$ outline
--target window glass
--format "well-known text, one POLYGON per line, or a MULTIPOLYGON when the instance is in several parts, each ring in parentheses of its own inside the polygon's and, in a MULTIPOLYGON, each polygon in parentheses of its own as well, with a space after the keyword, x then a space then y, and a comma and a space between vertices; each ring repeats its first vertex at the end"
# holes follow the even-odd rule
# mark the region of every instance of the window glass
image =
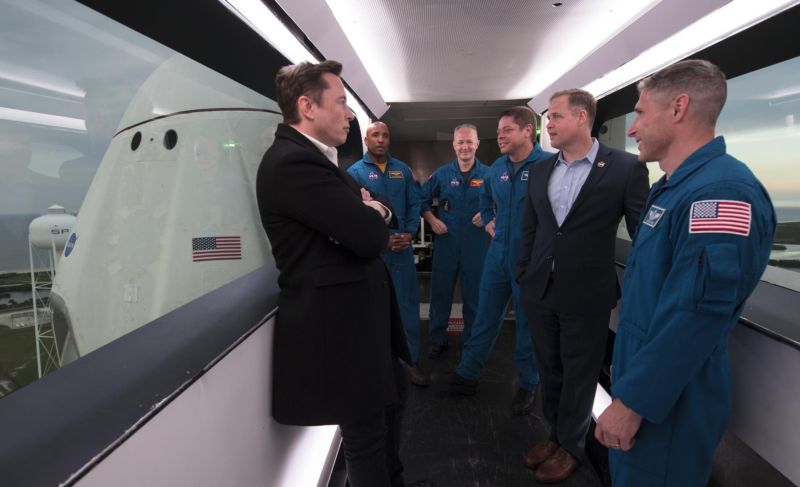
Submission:
MULTIPOLYGON (((717 133, 725 137, 728 152, 747 164, 768 190, 774 204, 778 221, 777 233, 770 259, 770 264, 763 277, 766 281, 800 291, 800 172, 796 171, 798 154, 800 154, 800 56, 729 80, 727 101, 717 124, 717 133)), ((634 112, 606 121, 601 129, 600 141, 632 153, 638 153, 634 139, 623 136, 634 120, 634 112)), ((648 163, 652 183, 664 175, 656 163, 648 163)), ((622 224, 618 232, 618 237, 629 239, 622 224)))
POLYGON ((0 267, 0 397, 60 366, 272 260, 255 204, 255 173, 280 118, 275 102, 75 2, 0 0, 0 267), (35 336, 36 323, 40 332, 38 361, 35 336))

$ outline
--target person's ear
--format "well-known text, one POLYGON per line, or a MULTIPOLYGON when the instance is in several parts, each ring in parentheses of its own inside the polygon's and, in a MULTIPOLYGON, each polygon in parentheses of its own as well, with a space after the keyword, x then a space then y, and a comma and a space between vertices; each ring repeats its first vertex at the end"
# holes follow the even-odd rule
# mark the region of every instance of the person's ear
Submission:
POLYGON ((688 93, 681 93, 674 98, 671 105, 672 117, 677 122, 682 121, 688 115, 690 99, 688 93))
POLYGON ((302 119, 314 120, 315 116, 315 105, 313 101, 310 97, 304 95, 299 97, 297 102, 298 108, 298 112, 302 119))

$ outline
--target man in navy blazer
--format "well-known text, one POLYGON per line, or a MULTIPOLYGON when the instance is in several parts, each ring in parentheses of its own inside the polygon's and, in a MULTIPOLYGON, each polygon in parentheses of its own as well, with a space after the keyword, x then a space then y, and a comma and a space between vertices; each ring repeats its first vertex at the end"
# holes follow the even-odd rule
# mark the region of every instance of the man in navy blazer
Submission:
POLYGON ((388 272, 380 257, 390 239, 387 225, 393 217, 387 203, 377 202, 338 166, 337 146, 345 142, 352 117, 340 77, 342 65, 332 60, 316 64, 302 63, 281 68, 276 79, 277 96, 284 118, 259 168, 256 187, 260 213, 279 272, 279 308, 274 332, 272 416, 280 423, 294 425, 340 424, 350 486, 357 487, 386 487, 403 483, 394 437, 387 440, 387 425, 390 434, 396 434, 398 417, 392 417, 390 406, 398 401, 398 359, 411 361, 388 272))
POLYGON ((614 257, 617 230, 620 220, 624 216, 629 236, 633 236, 649 189, 647 168, 633 155, 604 146, 590 135, 597 104, 592 95, 582 90, 572 89, 555 93, 550 99, 547 129, 553 146, 560 150, 558 154, 538 163, 531 169, 522 227, 522 238, 517 271, 523 309, 529 320, 541 377, 542 413, 552 429, 549 439, 534 446, 525 457, 525 464, 536 471, 536 479, 541 482, 556 482, 568 478, 584 458, 585 437, 590 425, 592 405, 604 354, 611 308, 615 308, 619 293, 614 257))

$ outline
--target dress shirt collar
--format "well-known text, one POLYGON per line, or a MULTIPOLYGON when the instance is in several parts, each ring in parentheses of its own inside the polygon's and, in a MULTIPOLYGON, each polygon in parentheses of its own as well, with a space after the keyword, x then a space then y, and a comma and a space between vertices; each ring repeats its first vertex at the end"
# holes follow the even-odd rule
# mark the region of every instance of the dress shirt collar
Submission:
MULTIPOLYGON (((590 165, 593 165, 599 151, 599 143, 596 138, 592 138, 593 143, 589 150, 583 158, 578 159, 573 162, 588 161, 590 165)), ((569 165, 562 157, 562 152, 558 151, 557 159, 554 165, 562 164, 569 165)))
POLYGON ((298 130, 298 131, 313 143, 334 165, 338 167, 338 152, 335 147, 331 147, 326 145, 309 135, 303 132, 298 130))

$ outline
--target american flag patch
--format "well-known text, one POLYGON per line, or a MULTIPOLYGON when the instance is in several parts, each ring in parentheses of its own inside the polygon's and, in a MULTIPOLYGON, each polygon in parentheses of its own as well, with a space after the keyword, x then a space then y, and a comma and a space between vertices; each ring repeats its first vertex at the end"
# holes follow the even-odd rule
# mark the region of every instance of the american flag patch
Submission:
POLYGON ((448 319, 447 333, 452 334, 462 334, 464 331, 464 322, 463 318, 452 317, 448 319))
POLYGON ((222 236, 220 237, 202 237, 192 238, 192 262, 220 260, 241 260, 241 236, 222 236))
POLYGON ((745 202, 730 200, 704 200, 694 202, 691 207, 689 229, 689 233, 724 233, 748 236, 750 231, 751 219, 751 205, 745 202))

